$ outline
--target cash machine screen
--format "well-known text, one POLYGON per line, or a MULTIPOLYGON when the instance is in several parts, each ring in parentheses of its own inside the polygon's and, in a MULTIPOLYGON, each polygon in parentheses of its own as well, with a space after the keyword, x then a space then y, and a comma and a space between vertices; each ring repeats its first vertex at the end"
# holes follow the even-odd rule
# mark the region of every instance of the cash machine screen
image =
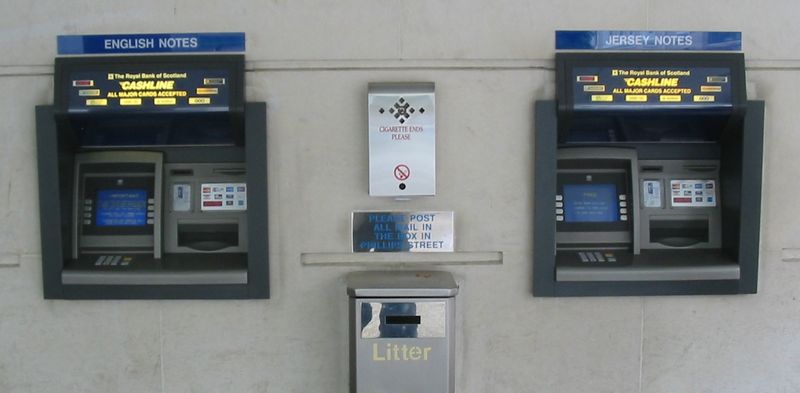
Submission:
POLYGON ((97 191, 96 227, 128 227, 145 226, 147 218, 147 191, 143 189, 102 189, 97 191))
POLYGON ((565 184, 563 187, 564 207, 564 222, 615 222, 619 221, 619 212, 617 206, 617 194, 616 185, 612 184, 575 184, 569 185, 565 184))

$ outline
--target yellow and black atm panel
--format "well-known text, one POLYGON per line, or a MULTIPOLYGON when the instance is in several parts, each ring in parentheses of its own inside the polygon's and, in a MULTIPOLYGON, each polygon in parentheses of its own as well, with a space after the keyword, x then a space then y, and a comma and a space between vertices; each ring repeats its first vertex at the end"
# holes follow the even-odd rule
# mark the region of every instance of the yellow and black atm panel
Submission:
POLYGON ((534 269, 534 296, 591 296, 756 293, 757 283, 764 103, 746 99, 744 61, 742 53, 560 53, 556 54, 557 100, 536 102, 534 269))
POLYGON ((265 104, 244 102, 244 58, 240 55, 184 55, 176 56, 82 57, 56 59, 54 106, 37 106, 37 133, 44 288, 45 298, 87 299, 128 298, 268 298, 266 180, 266 135, 265 104))

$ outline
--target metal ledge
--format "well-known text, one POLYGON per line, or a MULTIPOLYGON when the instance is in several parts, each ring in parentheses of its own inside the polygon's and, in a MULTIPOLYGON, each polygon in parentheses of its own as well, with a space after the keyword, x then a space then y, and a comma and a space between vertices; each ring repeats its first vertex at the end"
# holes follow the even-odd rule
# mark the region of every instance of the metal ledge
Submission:
POLYGON ((129 272, 97 271, 77 270, 73 271, 65 270, 62 274, 63 285, 216 285, 247 284, 247 270, 214 271, 186 271, 176 272, 155 271, 129 272))
POLYGON ((726 265, 672 266, 637 266, 615 267, 556 267, 556 278, 558 282, 575 281, 683 281, 706 280, 740 280, 740 267, 736 263, 726 265))
POLYGON ((491 252, 452 252, 430 253, 405 252, 377 253, 301 253, 301 265, 312 266, 381 266, 430 265, 501 265, 503 261, 503 253, 498 251, 491 252))
POLYGON ((19 267, 22 257, 18 254, 0 254, 0 267, 19 267))

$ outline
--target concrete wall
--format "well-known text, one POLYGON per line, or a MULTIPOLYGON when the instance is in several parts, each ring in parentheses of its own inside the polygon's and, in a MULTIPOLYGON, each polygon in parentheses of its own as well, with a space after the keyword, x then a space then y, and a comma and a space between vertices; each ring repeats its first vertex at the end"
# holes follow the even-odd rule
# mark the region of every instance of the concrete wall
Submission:
POLYGON ((345 392, 348 385, 344 274, 362 267, 304 265, 303 253, 340 253, 349 251, 349 212, 358 209, 455 210, 458 251, 502 251, 503 263, 432 267, 452 271, 459 280, 457 382, 458 392, 800 392, 800 285, 800 264, 793 262, 800 247, 798 163, 799 133, 800 27, 795 20, 800 4, 793 1, 586 0, 410 1, 228 1, 146 0, 123 2, 4 0, 0 20, 0 224, 0 335, 0 392, 345 392), (248 99, 268 102, 271 272, 272 299, 265 301, 46 301, 42 299, 34 136, 34 105, 52 103, 52 66, 57 34, 241 30, 247 33, 248 99), (541 299, 531 297, 532 132, 534 100, 553 98, 553 30, 569 28, 743 30, 751 96, 767 100, 766 145, 759 294, 748 296, 541 299), (371 81, 436 81, 438 118, 438 192, 436 197, 397 202, 367 196, 366 84, 371 81))

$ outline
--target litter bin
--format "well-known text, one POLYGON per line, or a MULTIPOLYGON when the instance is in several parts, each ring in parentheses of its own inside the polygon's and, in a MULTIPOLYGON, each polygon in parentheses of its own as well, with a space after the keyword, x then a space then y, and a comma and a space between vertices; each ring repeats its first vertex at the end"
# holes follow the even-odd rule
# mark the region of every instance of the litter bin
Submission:
POLYGON ((350 321, 350 393, 454 393, 454 370, 455 296, 459 289, 451 274, 444 272, 395 271, 391 272, 358 272, 347 275, 348 292, 350 299, 349 315, 350 321))

